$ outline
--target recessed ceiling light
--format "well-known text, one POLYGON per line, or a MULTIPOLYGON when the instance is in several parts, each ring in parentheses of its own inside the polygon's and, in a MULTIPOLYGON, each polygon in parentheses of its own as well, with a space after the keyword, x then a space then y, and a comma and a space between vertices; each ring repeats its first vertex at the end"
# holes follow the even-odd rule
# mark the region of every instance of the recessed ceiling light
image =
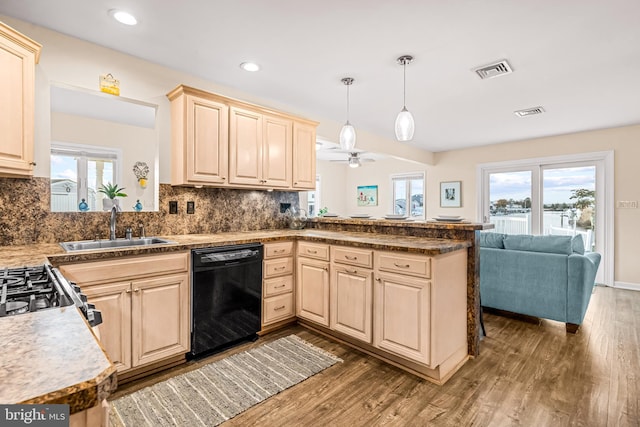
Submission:
POLYGON ((251 72, 255 72, 260 70, 260 66, 258 64, 251 62, 244 62, 240 64, 240 66, 243 70, 251 72))
POLYGON ((119 22, 123 24, 132 26, 137 24, 137 19, 131 14, 127 12, 120 10, 113 9, 109 11, 110 15, 119 22))

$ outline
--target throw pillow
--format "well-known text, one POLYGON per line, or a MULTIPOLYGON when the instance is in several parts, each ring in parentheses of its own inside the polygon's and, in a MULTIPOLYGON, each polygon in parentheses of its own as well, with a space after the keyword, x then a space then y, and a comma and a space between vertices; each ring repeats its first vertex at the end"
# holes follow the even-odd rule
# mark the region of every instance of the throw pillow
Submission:
POLYGON ((573 237, 572 242, 572 248, 573 252, 579 254, 583 255, 585 252, 585 248, 583 238, 581 234, 578 234, 573 237))
POLYGON ((505 235, 500 233, 488 232, 481 232, 480 234, 479 243, 480 247, 489 247, 493 248, 504 249, 505 247, 503 242, 505 235))
POLYGON ((504 245, 505 249, 525 251, 562 254, 570 255, 573 252, 572 247, 572 236, 567 236, 547 235, 543 236, 523 235, 507 235, 504 240, 504 245))

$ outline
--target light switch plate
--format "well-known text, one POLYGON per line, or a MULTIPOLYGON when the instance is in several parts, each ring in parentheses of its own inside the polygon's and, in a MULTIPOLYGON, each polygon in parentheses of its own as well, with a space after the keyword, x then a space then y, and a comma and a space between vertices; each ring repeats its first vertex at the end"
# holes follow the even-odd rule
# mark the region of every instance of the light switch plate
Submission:
POLYGON ((178 212, 178 202, 176 201, 169 201, 169 214, 177 214, 178 212))
POLYGON ((194 214, 195 212, 195 202, 193 201, 188 201, 186 205, 187 205, 187 214, 194 214))

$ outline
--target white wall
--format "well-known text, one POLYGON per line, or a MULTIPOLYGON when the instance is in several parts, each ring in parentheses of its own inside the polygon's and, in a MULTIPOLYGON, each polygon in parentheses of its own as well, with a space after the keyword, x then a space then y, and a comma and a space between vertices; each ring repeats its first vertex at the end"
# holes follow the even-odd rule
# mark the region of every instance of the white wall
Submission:
MULTIPOLYGON (((441 181, 462 180, 462 207, 458 209, 435 209, 429 216, 448 213, 475 219, 477 203, 476 166, 481 163, 497 162, 520 159, 535 158, 614 150, 615 173, 614 178, 615 192, 614 201, 640 201, 640 170, 637 165, 640 158, 640 125, 615 128, 591 131, 481 147, 470 149, 436 153, 434 167, 430 170, 426 196, 427 206, 439 206, 437 185, 441 181)), ((638 258, 640 235, 640 209, 630 209, 616 208, 614 212, 615 265, 614 269, 615 283, 640 288, 640 265, 638 258)))
POLYGON ((426 172, 428 165, 398 159, 388 158, 369 163, 364 163, 360 168, 351 168, 345 163, 337 163, 325 161, 317 161, 317 172, 321 177, 322 182, 321 187, 322 207, 327 206, 330 212, 345 216, 356 214, 368 214, 377 219, 393 212, 393 196, 391 182, 391 175, 395 174, 415 172, 426 172), (378 185, 378 205, 362 207, 357 205, 357 187, 364 185, 378 185))

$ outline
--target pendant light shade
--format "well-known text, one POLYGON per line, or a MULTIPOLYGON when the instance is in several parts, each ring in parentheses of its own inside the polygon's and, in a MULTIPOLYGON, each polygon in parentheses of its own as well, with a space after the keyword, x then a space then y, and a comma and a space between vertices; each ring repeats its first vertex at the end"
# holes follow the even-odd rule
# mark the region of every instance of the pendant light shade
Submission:
POLYGON ((351 150, 355 147, 356 139, 356 135, 355 128, 350 124, 349 119, 349 86, 353 83, 354 79, 349 77, 341 79, 342 83, 347 86, 347 120, 345 124, 342 128, 339 136, 340 146, 342 150, 351 150))
POLYGON ((409 141, 413 139, 415 124, 413 116, 406 108, 406 65, 413 61, 413 56, 405 55, 397 59, 398 63, 403 66, 403 107, 396 119, 395 124, 395 133, 397 141, 409 141))

